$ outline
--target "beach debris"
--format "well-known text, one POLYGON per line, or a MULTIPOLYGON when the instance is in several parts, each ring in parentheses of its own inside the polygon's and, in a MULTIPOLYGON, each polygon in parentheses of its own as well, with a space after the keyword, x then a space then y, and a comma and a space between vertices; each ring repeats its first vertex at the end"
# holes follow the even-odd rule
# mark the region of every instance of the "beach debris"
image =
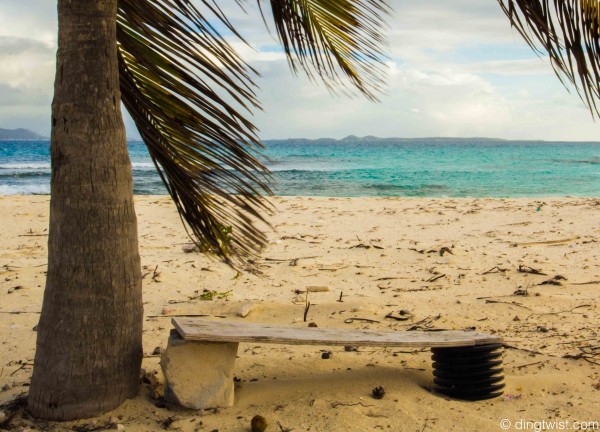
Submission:
POLYGON ((341 291, 340 294, 339 299, 336 301, 340 302, 343 302, 343 291, 341 291))
POLYGON ((377 245, 373 244, 367 245, 369 244, 359 243, 358 245, 350 246, 349 249, 354 249, 358 248, 369 249, 372 247, 372 248, 382 250, 384 249, 384 247, 377 245))
POLYGON ((431 330, 433 327, 433 322, 434 322, 440 319, 442 315, 438 314, 439 315, 432 316, 428 316, 425 318, 417 322, 407 329, 406 328, 407 331, 424 330, 431 330))
POLYGON ((197 244, 193 243, 187 243, 183 245, 182 246, 182 251, 185 253, 191 253, 200 252, 200 248, 197 244))
POLYGON ((522 398, 522 394, 515 394, 517 395, 509 394, 504 394, 503 397, 503 401, 517 400, 522 398))
POLYGON ((250 313, 258 307, 258 304, 255 302, 250 300, 246 300, 241 306, 237 313, 237 315, 243 318, 247 317, 250 313))
POLYGON ((374 388, 373 388, 371 393, 373 398, 376 399, 382 399, 385 395, 385 390, 383 386, 378 386, 374 388))
POLYGON ((386 318, 393 319, 397 321, 406 321, 413 318, 414 316, 411 312, 405 309, 402 309, 398 311, 393 311, 389 313, 384 317, 386 318))
POLYGON ((7 294, 10 294, 14 292, 15 291, 19 290, 24 289, 24 287, 20 285, 18 285, 14 287, 8 289, 7 294))
POLYGON ((259 415, 255 415, 251 420, 251 432, 264 432, 267 428, 268 424, 266 419, 263 416, 259 415))
POLYGON ((562 286, 562 280, 566 280, 566 278, 560 275, 556 275, 550 279, 544 281, 538 284, 539 285, 547 285, 562 286))
POLYGON ((584 282, 574 283, 570 283, 570 285, 585 285, 600 284, 600 280, 596 280, 592 281, 584 282))
POLYGON ((344 351, 347 352, 357 352, 358 350, 358 348, 353 346, 344 346, 344 351))
POLYGON ((188 298, 191 300, 211 301, 216 299, 220 300, 225 299, 232 295, 232 290, 221 292, 215 291, 217 290, 212 290, 204 289, 202 292, 196 291, 197 295, 188 298))
POLYGON ((576 354, 566 354, 561 357, 567 359, 579 360, 583 360, 589 363, 596 365, 600 365, 600 345, 592 346, 586 345, 584 346, 577 346, 580 352, 576 354))
POLYGON ((483 297, 481 298, 476 298, 479 299, 485 299, 485 303, 488 304, 504 304, 516 306, 529 310, 531 310, 532 309, 520 303, 513 301, 509 302, 492 299, 483 297))
POLYGON ((504 269, 498 266, 496 266, 482 273, 482 275, 492 274, 493 273, 506 273, 508 269, 504 269))
POLYGON ((331 351, 326 351, 321 353, 321 359, 330 359, 333 354, 331 351))
POLYGON ((546 245, 552 245, 568 243, 574 241, 579 240, 581 236, 576 236, 576 237, 565 239, 554 240, 542 241, 531 242, 519 243, 515 243, 511 244, 512 247, 521 246, 525 246, 546 245))
POLYGON ((166 306, 162 308, 161 313, 163 315, 169 315, 177 310, 178 309, 174 308, 167 307, 166 306))
POLYGON ((512 295, 515 296, 529 296, 529 293, 527 288, 518 288, 518 289, 514 291, 512 295))
POLYGON ((430 282, 428 283, 434 282, 446 276, 446 274, 437 274, 439 275, 435 275, 426 280, 425 282, 430 282))
POLYGON ((344 323, 349 324, 353 323, 355 321, 360 321, 370 323, 380 323, 380 321, 375 320, 366 318, 352 317, 344 320, 344 323))
POLYGON ((307 321, 307 317, 311 304, 308 300, 308 291, 307 291, 305 299, 305 306, 303 316, 304 323, 305 322, 307 321))
POLYGON ((280 429, 280 432, 292 432, 292 429, 285 427, 278 421, 277 424, 280 429))
POLYGON ((323 286, 308 286, 305 291, 313 293, 316 292, 328 292, 330 291, 329 287, 323 286))
POLYGON ((439 251, 439 255, 443 257, 444 253, 448 253, 452 255, 454 255, 451 249, 447 247, 442 247, 439 251))
POLYGON ((161 427, 166 430, 171 429, 172 425, 178 420, 175 416, 170 416, 160 422, 161 427))
POLYGON ((547 274, 542 272, 540 269, 536 269, 526 265, 519 265, 518 269, 516 270, 520 273, 523 273, 539 275, 543 275, 547 276, 547 274))

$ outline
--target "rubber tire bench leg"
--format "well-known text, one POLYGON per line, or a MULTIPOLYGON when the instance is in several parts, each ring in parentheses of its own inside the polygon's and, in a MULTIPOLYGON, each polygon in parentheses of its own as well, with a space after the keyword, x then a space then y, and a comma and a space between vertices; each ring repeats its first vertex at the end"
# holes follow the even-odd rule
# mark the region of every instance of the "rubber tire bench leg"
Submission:
POLYGON ((472 401, 489 399, 497 397, 503 394, 504 383, 502 360, 503 344, 489 344, 468 347, 432 348, 433 371, 435 388, 436 392, 453 398, 472 401))

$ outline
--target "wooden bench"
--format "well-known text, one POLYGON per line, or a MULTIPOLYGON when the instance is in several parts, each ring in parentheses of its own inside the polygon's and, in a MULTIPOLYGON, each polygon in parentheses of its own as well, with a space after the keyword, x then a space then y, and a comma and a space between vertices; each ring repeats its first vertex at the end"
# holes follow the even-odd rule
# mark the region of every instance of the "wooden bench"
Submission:
POLYGON ((199 409, 232 406, 234 399, 233 369, 239 342, 308 345, 343 346, 405 347, 418 348, 428 347, 432 349, 433 371, 436 392, 459 399, 470 400, 488 399, 502 394, 503 382, 501 357, 503 340, 500 336, 464 331, 404 331, 396 332, 369 330, 293 327, 229 321, 215 321, 202 318, 172 318, 176 330, 172 330, 167 348, 161 357, 161 365, 165 378, 165 396, 168 401, 188 408, 199 409))

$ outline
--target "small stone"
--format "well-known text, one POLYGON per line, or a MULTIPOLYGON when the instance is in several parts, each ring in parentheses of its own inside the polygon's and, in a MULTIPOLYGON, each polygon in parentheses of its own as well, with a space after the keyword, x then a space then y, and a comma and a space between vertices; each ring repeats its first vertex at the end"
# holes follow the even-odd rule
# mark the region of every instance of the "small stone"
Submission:
POLYGON ((314 322, 310 322, 308 325, 308 327, 312 327, 315 328, 319 326, 314 322))
POLYGON ((121 431, 125 430, 125 426, 122 424, 117 424, 116 427, 117 430, 121 431))
POLYGON ((196 244, 192 243, 187 243, 189 244, 185 244, 182 246, 182 250, 185 254, 186 253, 200 252, 200 248, 196 244))
POLYGON ((255 302, 251 301, 245 301, 241 306, 237 313, 237 315, 243 318, 244 318, 249 315, 252 311, 256 309, 257 305, 255 302))
POLYGON ((2 424, 6 419, 6 414, 2 411, 0 411, 0 424, 2 424))
POLYGON ((267 422, 265 418, 259 415, 257 415, 252 418, 251 423, 251 431, 254 432, 264 432, 268 426, 267 422))
POLYGON ((161 313, 163 315, 168 315, 176 311, 176 309, 174 308, 168 307, 166 306, 162 308, 161 313))
POLYGON ((330 359, 332 355, 332 352, 327 351, 329 352, 324 352, 321 354, 321 358, 324 359, 330 359))
POLYGON ((158 347, 155 347, 152 353, 152 355, 158 355, 162 354, 162 350, 163 351, 161 347, 157 346, 158 347))
POLYGON ((514 322, 520 321, 520 319, 516 314, 515 317, 514 316, 513 321, 516 321, 514 322))
POLYGON ((372 397, 376 399, 381 399, 383 398, 385 394, 385 390, 383 386, 377 386, 379 387, 375 387, 372 391, 372 397))
POLYGON ((357 352, 358 350, 358 348, 357 347, 349 346, 344 346, 344 351, 347 352, 357 352))

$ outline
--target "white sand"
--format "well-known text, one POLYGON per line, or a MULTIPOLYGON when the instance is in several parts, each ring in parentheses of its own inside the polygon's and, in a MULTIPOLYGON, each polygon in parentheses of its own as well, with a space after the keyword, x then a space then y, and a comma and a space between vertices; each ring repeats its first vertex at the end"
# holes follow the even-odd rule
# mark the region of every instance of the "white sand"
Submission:
MULTIPOLYGON (((145 319, 143 367, 163 382, 157 356, 150 356, 155 347, 165 347, 171 324, 165 314, 222 314, 233 320, 303 326, 304 297, 294 292, 312 286, 329 287, 329 292, 311 293, 308 320, 326 327, 404 330, 425 319, 432 328, 459 329, 475 327, 477 331, 500 334, 512 348, 505 351, 506 397, 482 402, 457 402, 432 394, 430 352, 397 352, 407 350, 366 348, 344 353, 344 348, 241 344, 235 374, 241 379, 234 407, 206 413, 156 408, 149 385, 143 385, 140 395, 113 412, 94 420, 99 426, 111 420, 132 431, 162 431, 161 422, 174 416, 171 428, 186 431, 248 431, 251 417, 260 413, 271 423, 267 431, 385 431, 499 431, 501 419, 540 421, 600 421, 600 365, 600 347, 598 303, 600 284, 600 200, 591 198, 533 199, 275 198, 279 213, 271 219, 275 229, 259 263, 264 276, 240 275, 223 264, 199 254, 183 254, 180 244, 187 242, 185 232, 168 197, 136 197, 144 278, 145 314, 161 316, 145 319), (205 289, 231 293, 227 300, 188 300, 205 289), (384 318, 386 313, 406 309, 415 316, 405 323, 384 318), (248 298, 260 304, 244 319, 235 314, 248 298), (380 401, 370 397, 371 388, 382 384, 388 393, 380 401), (547 276, 516 272, 520 264, 542 270, 547 276), (557 275, 565 277, 560 286, 538 284, 557 275), (350 317, 370 318, 380 323, 343 322, 350 317), (562 358, 580 353, 589 350, 591 360, 562 358), (321 349, 334 352, 329 360, 321 360, 321 349), (454 255, 437 253, 441 247, 449 247, 454 255), (516 290, 527 290, 528 296, 513 296, 516 290), (482 274, 497 266, 507 271, 482 274), (537 242, 567 240, 552 245, 537 242), (158 277, 151 279, 157 265, 158 277)), ((0 249, 0 387, 0 405, 27 390, 35 346, 35 331, 43 293, 47 237, 43 236, 48 222, 48 196, 0 197, 1 242, 0 249)), ((17 417, 12 426, 39 429, 47 426, 17 417)), ((90 420, 51 426, 59 431, 90 420)))

